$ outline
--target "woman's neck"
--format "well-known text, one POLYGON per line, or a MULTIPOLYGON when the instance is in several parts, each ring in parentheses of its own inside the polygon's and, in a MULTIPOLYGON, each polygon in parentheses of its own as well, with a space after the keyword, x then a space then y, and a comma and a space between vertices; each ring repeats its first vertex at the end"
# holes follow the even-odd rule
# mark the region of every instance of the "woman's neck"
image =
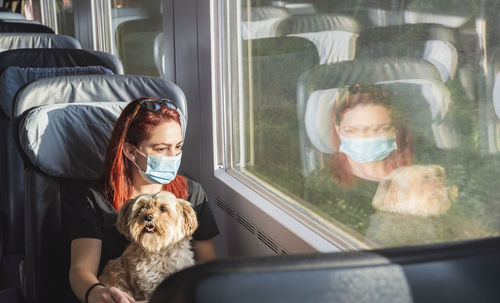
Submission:
POLYGON ((384 161, 371 162, 363 163, 356 162, 348 158, 348 162, 351 167, 352 174, 362 179, 379 182, 382 179, 389 173, 386 168, 384 161))
POLYGON ((135 169, 133 171, 132 177, 132 181, 133 197, 137 197, 138 195, 145 194, 149 194, 151 195, 156 193, 162 190, 164 185, 160 184, 147 182, 138 171, 139 170, 135 169))

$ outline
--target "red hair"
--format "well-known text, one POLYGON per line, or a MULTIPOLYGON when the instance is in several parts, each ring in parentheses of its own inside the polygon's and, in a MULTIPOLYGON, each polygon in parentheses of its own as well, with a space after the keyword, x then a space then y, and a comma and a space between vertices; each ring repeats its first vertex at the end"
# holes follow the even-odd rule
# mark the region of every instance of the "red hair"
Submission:
POLYGON ((401 111, 397 111, 391 100, 386 92, 381 90, 373 90, 359 92, 349 95, 341 102, 336 102, 333 112, 330 128, 331 130, 331 140, 333 149, 337 151, 332 156, 332 175, 339 183, 346 187, 351 187, 353 183, 353 175, 346 155, 342 152, 338 152, 341 142, 335 126, 339 126, 344 114, 349 110, 354 108, 359 105, 375 104, 383 106, 389 110, 393 124, 396 130, 396 139, 397 149, 383 160, 385 168, 390 171, 401 166, 411 165, 411 161, 413 150, 412 141, 413 141, 407 118, 401 111))
MULTIPOLYGON (((124 154, 124 149, 125 141, 137 147, 142 142, 149 139, 151 130, 161 123, 168 121, 175 121, 181 125, 179 113, 176 111, 165 106, 155 113, 141 108, 139 102, 145 99, 157 99, 143 97, 131 101, 123 110, 114 127, 107 150, 101 182, 105 196, 115 209, 119 210, 125 201, 131 198, 133 194, 132 181, 132 163, 124 154)), ((163 186, 164 190, 172 192, 177 198, 187 199, 187 179, 181 175, 177 175, 171 182, 163 186)))

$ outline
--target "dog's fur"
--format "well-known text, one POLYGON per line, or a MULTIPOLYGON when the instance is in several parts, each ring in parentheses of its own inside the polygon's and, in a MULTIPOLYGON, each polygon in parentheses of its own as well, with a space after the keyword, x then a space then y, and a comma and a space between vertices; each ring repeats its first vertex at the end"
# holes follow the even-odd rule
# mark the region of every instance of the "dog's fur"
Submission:
POLYGON ((375 209, 393 213, 426 217, 443 215, 449 209, 451 204, 456 198, 458 194, 458 190, 456 186, 446 186, 446 174, 443 167, 436 165, 425 166, 421 165, 413 165, 398 168, 394 170, 381 181, 372 202, 372 204, 375 209))
POLYGON ((99 277, 99 281, 108 286, 114 286, 129 294, 136 300, 148 300, 157 285, 169 275, 184 268, 194 264, 193 253, 190 246, 191 237, 198 225, 196 215, 189 202, 175 197, 171 192, 162 191, 154 195, 141 195, 136 198, 127 201, 120 210, 116 225, 119 232, 126 236, 131 242, 130 244, 119 258, 109 261, 99 277))

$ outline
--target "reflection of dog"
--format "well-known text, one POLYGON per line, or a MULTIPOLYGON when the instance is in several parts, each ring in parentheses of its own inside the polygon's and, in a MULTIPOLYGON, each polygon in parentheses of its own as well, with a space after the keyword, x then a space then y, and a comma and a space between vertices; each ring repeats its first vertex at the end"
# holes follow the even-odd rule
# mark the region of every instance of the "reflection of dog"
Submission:
POLYGON ((429 216, 438 216, 444 213, 450 208, 451 202, 455 200, 458 194, 457 186, 446 187, 446 174, 443 167, 436 165, 427 166, 417 165, 400 167, 394 170, 381 181, 372 202, 372 204, 375 209, 393 213, 413 215, 426 217, 429 216))
POLYGON ((194 264, 193 253, 190 246, 190 239, 198 225, 196 215, 189 202, 177 198, 170 192, 162 191, 152 196, 148 195, 142 195, 125 203, 120 211, 117 222, 117 229, 129 239, 131 243, 119 258, 110 261, 104 268, 99 280, 107 286, 114 286, 128 293, 137 300, 148 299, 158 284, 163 281, 166 276, 194 264))

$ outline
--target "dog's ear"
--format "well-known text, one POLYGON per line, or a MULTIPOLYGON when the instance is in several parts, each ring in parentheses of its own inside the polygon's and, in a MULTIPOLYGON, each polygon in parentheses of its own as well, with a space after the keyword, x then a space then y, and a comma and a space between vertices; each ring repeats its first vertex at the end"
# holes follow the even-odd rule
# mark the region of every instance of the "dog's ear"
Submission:
POLYGON ((131 237, 130 236, 129 226, 130 222, 130 217, 132 209, 132 207, 135 201, 134 199, 129 199, 131 200, 128 200, 124 203, 119 211, 118 218, 116 224, 117 230, 127 238, 131 237))
POLYGON ((179 214, 181 214, 184 219, 185 223, 182 228, 183 232, 184 235, 187 236, 192 235, 197 228, 198 227, 198 223, 196 214, 191 205, 189 202, 182 199, 177 199, 177 206, 179 214))
POLYGON ((388 179, 385 179, 380 182, 378 186, 375 194, 372 201, 372 205, 375 209, 384 210, 384 206, 386 198, 392 183, 392 180, 388 179))
POLYGON ((395 209, 398 202, 398 191, 397 187, 395 183, 392 179, 385 179, 380 182, 374 197, 372 201, 372 205, 375 209, 385 211, 391 212, 395 212, 395 209))

